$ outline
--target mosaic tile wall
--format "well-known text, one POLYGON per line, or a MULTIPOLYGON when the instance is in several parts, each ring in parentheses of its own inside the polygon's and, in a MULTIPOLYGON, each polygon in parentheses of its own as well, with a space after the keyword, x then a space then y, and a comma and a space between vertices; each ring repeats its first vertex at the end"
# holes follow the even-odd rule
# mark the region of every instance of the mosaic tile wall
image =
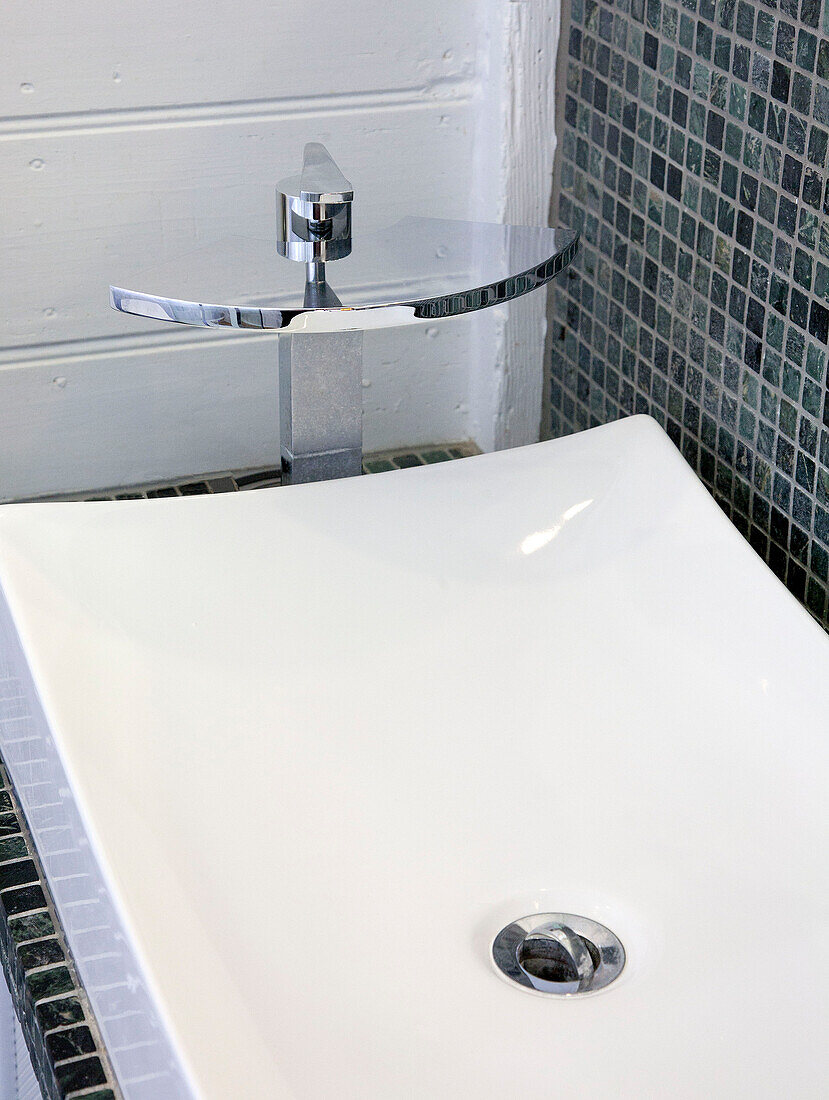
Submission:
MULTIPOLYGON (((0 757, 0 963, 13 998, 42 1095, 50 1100, 115 1100, 122 1095, 116 1085, 90 1005, 78 979, 72 958, 57 917, 42 868, 0 757)), ((0 705, 7 706, 10 700, 0 695, 0 705)))
POLYGON ((581 255, 553 290, 554 329, 546 428, 554 437, 641 411, 657 418, 739 529, 797 597, 824 623, 829 622, 829 408, 826 384, 827 338, 829 334, 829 214, 829 0, 570 0, 562 31, 557 207, 559 223, 582 231, 581 255))

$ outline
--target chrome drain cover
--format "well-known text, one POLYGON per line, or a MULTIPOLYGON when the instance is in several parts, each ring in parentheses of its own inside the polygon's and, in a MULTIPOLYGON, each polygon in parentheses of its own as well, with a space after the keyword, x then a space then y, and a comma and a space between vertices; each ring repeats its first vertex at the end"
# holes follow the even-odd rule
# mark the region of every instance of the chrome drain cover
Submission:
POLYGON ((625 950, 617 936, 605 926, 586 917, 564 913, 535 913, 507 925, 496 936, 492 946, 492 956, 496 966, 503 975, 525 989, 552 995, 574 996, 595 992, 609 985, 618 977, 625 965, 625 950))

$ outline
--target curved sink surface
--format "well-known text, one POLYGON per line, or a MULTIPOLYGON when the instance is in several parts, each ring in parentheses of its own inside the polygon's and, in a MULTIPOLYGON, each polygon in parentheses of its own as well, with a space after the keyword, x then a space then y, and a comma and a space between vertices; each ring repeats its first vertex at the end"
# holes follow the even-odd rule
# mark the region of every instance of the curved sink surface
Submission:
POLYGON ((829 640, 745 544, 653 421, 637 417, 561 440, 442 465, 349 480, 219 496, 108 503, 14 505, 0 510, 0 578, 7 603, 5 645, 23 709, 0 723, 0 746, 24 803, 74 952, 127 1097, 197 1097, 820 1096, 826 1080, 826 791, 829 640), (607 926, 623 941, 627 965, 612 986, 584 998, 548 997, 514 987, 495 972, 489 948, 500 928, 533 912, 576 913, 607 926), (62 849, 49 837, 57 816, 63 823, 62 849), (94 899, 97 925, 83 909, 94 899))

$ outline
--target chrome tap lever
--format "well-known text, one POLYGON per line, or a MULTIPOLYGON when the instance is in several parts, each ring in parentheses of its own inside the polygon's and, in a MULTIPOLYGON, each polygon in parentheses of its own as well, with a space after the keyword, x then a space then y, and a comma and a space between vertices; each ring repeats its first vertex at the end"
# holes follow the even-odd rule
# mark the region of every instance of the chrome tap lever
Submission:
POLYGON ((353 188, 323 145, 315 142, 306 144, 301 175, 285 179, 277 185, 277 249, 280 255, 299 262, 310 263, 333 261, 349 255, 351 251, 351 204, 353 200, 353 188))
POLYGON ((313 203, 336 204, 353 201, 353 186, 344 176, 324 145, 316 142, 310 142, 305 145, 299 197, 306 202, 313 203))

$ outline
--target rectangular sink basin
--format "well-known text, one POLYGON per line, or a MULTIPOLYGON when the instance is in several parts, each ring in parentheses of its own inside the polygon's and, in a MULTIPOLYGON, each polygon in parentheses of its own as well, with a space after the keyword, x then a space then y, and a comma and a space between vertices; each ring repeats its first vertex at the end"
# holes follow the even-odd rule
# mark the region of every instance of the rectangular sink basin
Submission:
POLYGON ((740 537, 654 422, 639 416, 557 441, 445 464, 335 482, 214 496, 98 503, 13 505, 0 509, 0 572, 5 695, 0 744, 42 858, 59 913, 126 1098, 473 1097, 820 1096, 827 1078, 826 825, 829 640, 740 537), (511 921, 546 912, 578 914, 611 928, 625 947, 625 970, 602 991, 572 998, 527 992, 497 974, 490 955, 494 936, 511 921))

